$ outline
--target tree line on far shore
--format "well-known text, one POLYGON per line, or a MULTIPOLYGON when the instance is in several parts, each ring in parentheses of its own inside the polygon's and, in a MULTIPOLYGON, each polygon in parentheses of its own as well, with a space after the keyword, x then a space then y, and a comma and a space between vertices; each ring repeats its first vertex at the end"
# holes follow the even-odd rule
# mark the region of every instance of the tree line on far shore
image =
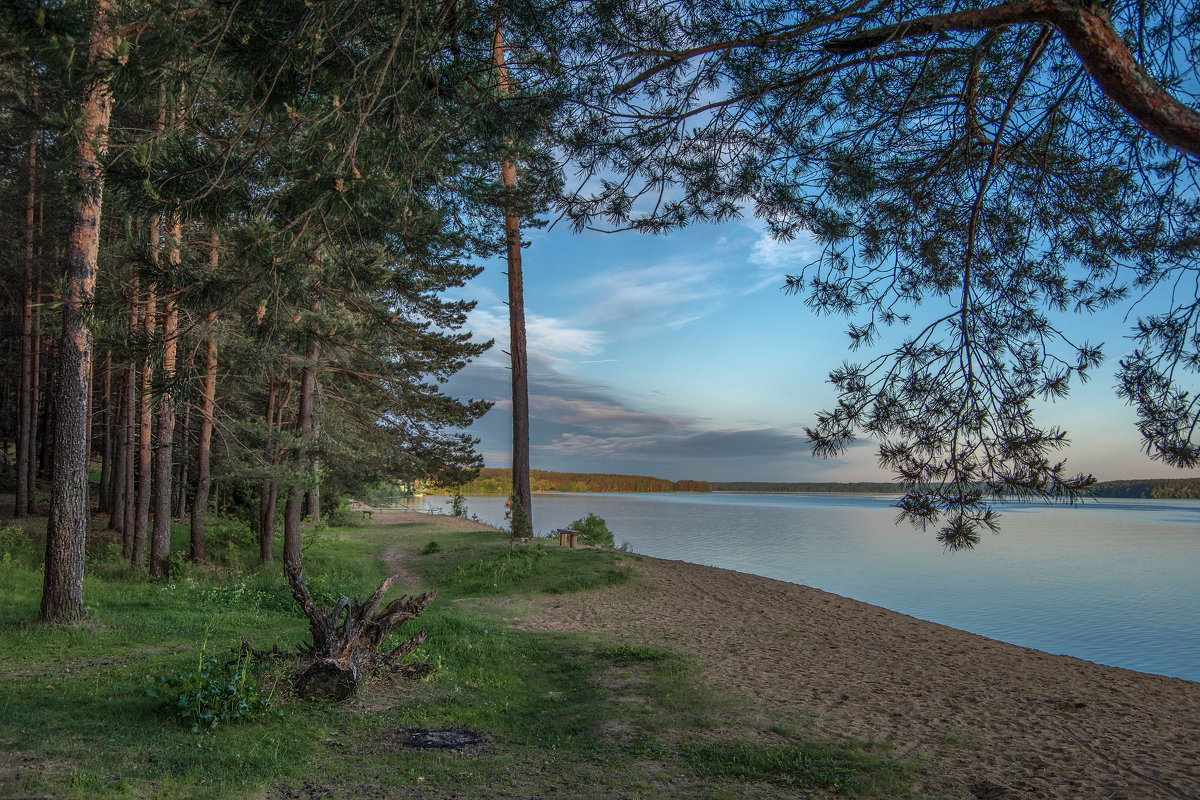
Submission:
MULTIPOLYGON (((895 484, 884 482, 781 482, 672 480, 647 476, 608 474, 571 473, 531 470, 531 484, 534 492, 566 492, 599 493, 613 492, 652 493, 668 492, 827 493, 897 494, 902 489, 895 484)), ((1133 479, 1099 482, 1092 493, 1092 497, 1155 499, 1200 499, 1200 479, 1194 478, 1174 479, 1133 479)), ((459 492, 470 495, 508 495, 512 489, 511 469, 483 468, 475 479, 458 486, 433 486, 434 491, 459 492)))

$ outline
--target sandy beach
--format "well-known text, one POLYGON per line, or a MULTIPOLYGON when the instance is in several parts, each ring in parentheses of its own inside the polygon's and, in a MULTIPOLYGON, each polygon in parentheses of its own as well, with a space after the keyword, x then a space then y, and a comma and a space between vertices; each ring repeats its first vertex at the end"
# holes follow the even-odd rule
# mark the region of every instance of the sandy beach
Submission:
MULTIPOLYGON (((588 631, 626 643, 670 647, 694 654, 706 680, 827 735, 890 742, 897 756, 921 756, 927 766, 918 789, 933 797, 997 800, 1044 798, 1200 798, 1200 683, 1139 673, 1009 645, 799 585, 682 562, 643 558, 636 581, 613 589, 534 599, 535 612, 515 624, 525 629, 588 631)), ((418 521, 389 515, 380 522, 418 521)))

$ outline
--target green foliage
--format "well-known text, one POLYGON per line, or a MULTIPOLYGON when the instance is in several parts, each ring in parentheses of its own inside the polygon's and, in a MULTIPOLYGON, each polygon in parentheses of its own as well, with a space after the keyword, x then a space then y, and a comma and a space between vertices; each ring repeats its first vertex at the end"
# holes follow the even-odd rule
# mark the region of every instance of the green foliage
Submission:
POLYGON ((584 518, 575 520, 567 527, 580 533, 579 541, 587 546, 613 547, 615 543, 614 536, 607 526, 605 521, 594 513, 590 513, 584 518))
POLYGON ((431 555, 440 552, 441 548, 436 540, 431 540, 421 551, 421 555, 431 555))
POLYGON ((257 547, 257 536, 251 529, 249 524, 241 519, 228 516, 221 516, 207 523, 205 527, 205 539, 207 551, 210 557, 224 564, 231 565, 236 563, 237 554, 241 551, 257 547))
POLYGON ((163 702, 163 707, 191 726, 193 732, 216 727, 220 723, 244 722, 259 718, 272 709, 275 685, 265 696, 261 691, 256 677, 251 670, 250 656, 243 654, 233 661, 223 664, 205 653, 205 646, 202 642, 195 667, 189 672, 160 676, 156 685, 146 691, 150 696, 163 702))
POLYGON ((30 566, 34 563, 36 557, 35 548, 30 538, 26 532, 15 525, 0 526, 0 564, 30 566))
POLYGON ((350 508, 347 501, 341 500, 335 506, 327 510, 323 510, 322 522, 329 527, 349 528, 354 527, 364 527, 370 524, 360 511, 350 508))

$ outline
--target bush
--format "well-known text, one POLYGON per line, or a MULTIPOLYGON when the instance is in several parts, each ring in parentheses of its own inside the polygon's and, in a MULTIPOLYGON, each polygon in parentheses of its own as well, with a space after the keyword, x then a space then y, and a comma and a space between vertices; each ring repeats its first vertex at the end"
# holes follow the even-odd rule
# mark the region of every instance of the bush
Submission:
POLYGON ((615 542, 613 533, 609 530, 604 520, 593 513, 589 513, 586 518, 576 520, 569 525, 569 529, 577 531, 581 534, 579 540, 582 544, 603 547, 613 547, 615 542))

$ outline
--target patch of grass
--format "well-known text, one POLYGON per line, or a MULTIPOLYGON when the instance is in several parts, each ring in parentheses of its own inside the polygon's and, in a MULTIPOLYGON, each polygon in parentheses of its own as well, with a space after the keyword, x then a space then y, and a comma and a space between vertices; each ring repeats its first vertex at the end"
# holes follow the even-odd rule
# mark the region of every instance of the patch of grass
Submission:
POLYGON ((830 790, 840 795, 855 796, 866 794, 877 796, 881 789, 897 789, 898 769, 873 754, 849 745, 839 746, 821 743, 811 743, 803 745, 779 744, 734 740, 686 745, 683 751, 688 762, 705 773, 723 780, 754 781, 765 780, 791 787, 830 790))

